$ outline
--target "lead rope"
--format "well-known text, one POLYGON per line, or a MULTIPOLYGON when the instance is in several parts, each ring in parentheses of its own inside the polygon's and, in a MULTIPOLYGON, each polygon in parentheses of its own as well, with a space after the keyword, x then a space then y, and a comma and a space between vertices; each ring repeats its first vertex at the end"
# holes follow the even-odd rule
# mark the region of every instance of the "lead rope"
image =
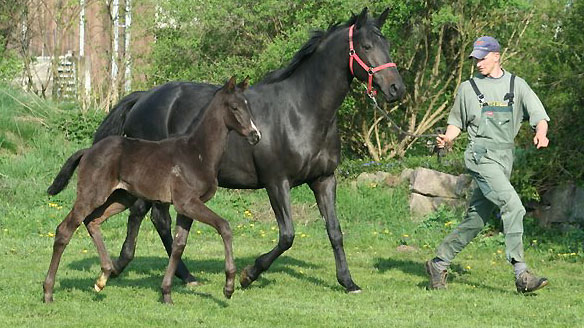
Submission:
MULTIPOLYGON (((382 109, 378 104, 375 97, 370 95, 369 98, 371 99, 374 106, 390 123, 390 127, 402 134, 415 138, 436 138, 439 134, 443 134, 445 132, 443 128, 439 128, 435 129, 440 133, 427 134, 415 134, 408 132, 404 130, 392 120, 386 110, 382 109)), ((438 146, 434 146, 431 153, 436 153, 439 164, 441 161, 441 157, 445 156, 447 149, 446 147, 440 149, 438 146)), ((429 140, 427 144, 432 144, 429 140)))

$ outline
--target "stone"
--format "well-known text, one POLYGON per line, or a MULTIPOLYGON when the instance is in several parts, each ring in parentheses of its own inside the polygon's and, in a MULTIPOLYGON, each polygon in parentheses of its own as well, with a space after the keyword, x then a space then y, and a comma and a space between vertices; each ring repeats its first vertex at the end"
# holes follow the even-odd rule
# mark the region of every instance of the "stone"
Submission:
POLYGON ((466 201, 464 199, 458 198, 435 197, 412 193, 410 196, 410 212, 414 221, 416 221, 428 214, 429 214, 435 211, 442 205, 450 206, 455 207, 459 207, 465 205, 466 201))
POLYGON ((541 203, 535 204, 534 209, 533 216, 538 219, 538 224, 543 227, 559 226, 565 224, 576 224, 584 227, 584 189, 572 183, 568 183, 555 187, 543 194, 541 203))
POLYGON ((470 184, 471 178, 465 175, 457 176, 425 168, 418 168, 412 173, 411 184, 411 188, 412 192, 424 195, 437 197, 450 198, 454 198, 463 197, 470 184))

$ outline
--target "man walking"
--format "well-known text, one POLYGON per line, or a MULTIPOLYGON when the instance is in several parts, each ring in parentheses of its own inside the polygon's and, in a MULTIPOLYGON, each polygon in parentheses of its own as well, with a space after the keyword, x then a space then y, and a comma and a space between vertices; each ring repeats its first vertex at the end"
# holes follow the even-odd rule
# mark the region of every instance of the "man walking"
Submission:
POLYGON ((514 267, 517 292, 531 292, 546 286, 548 282, 546 278, 536 276, 528 270, 523 253, 523 217, 526 212, 518 195, 509 180, 512 169, 514 150, 514 139, 518 132, 523 118, 528 116, 530 125, 535 128, 534 144, 538 148, 548 147, 547 131, 549 118, 541 102, 524 80, 502 69, 499 43, 494 37, 482 36, 475 41, 470 56, 476 63, 476 67, 480 74, 460 84, 452 110, 449 115, 447 130, 437 138, 437 145, 441 148, 451 144, 463 129, 468 132, 469 144, 464 154, 465 164, 477 186, 473 192, 465 218, 443 241, 437 250, 436 257, 426 262, 426 270, 430 277, 430 288, 437 289, 446 288, 447 269, 454 257, 480 232, 495 208, 499 208, 504 228, 506 251, 506 258, 514 267))

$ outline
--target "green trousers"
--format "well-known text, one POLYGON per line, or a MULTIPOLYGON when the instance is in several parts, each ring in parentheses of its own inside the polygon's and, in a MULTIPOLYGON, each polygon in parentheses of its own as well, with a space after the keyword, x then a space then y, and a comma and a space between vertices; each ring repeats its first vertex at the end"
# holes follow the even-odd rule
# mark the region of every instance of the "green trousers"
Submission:
POLYGON ((506 251, 506 257, 508 261, 524 262, 523 249, 523 218, 526 212, 518 195, 509 181, 513 162, 513 149, 495 150, 488 149, 484 147, 471 144, 465 153, 465 163, 477 186, 473 192, 465 218, 443 241, 437 250, 437 256, 444 261, 450 263, 459 252, 480 232, 496 207, 500 209, 501 217, 504 228, 506 251))

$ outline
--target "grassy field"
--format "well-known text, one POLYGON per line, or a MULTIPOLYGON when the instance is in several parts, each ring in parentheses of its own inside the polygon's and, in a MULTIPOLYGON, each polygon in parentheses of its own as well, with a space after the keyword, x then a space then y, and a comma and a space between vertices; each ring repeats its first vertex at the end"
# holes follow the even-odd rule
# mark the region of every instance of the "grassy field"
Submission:
MULTIPOLYGON (((532 269, 550 278, 550 285, 536 294, 526 296, 515 293, 511 267, 505 262, 503 240, 495 220, 457 259, 450 273, 448 291, 427 291, 423 262, 433 256, 433 249, 461 218, 461 211, 444 209, 419 224, 411 220, 407 209, 408 186, 393 188, 377 185, 355 185, 345 178, 339 183, 337 207, 344 234, 345 249, 353 278, 364 290, 361 294, 346 294, 336 280, 333 254, 310 190, 305 187, 296 188, 292 194, 296 238, 293 247, 248 289, 237 288, 232 299, 226 300, 221 293, 224 280, 223 248, 218 235, 207 226, 194 223, 184 257, 186 264, 204 285, 189 289, 176 280, 173 290, 174 307, 161 304, 159 287, 167 264, 167 258, 152 224, 145 220, 139 237, 136 258, 119 278, 110 280, 105 290, 98 294, 92 290, 99 271, 99 259, 84 226, 76 232, 62 259, 55 288, 55 304, 42 304, 42 285, 50 259, 55 228, 67 213, 74 199, 74 183, 56 197, 50 198, 44 193, 63 162, 73 151, 90 143, 89 135, 97 120, 90 114, 83 115, 6 89, 0 89, 0 270, 0 327, 148 327, 171 326, 203 327, 584 327, 584 271, 581 232, 546 232, 538 229, 531 218, 526 219, 526 256, 532 269)), ((210 206, 230 221, 234 234, 234 251, 239 271, 276 244, 277 228, 264 191, 239 191, 220 189, 210 206)), ((117 215, 103 225, 104 236, 112 256, 118 255, 125 233, 126 215, 117 215)))

